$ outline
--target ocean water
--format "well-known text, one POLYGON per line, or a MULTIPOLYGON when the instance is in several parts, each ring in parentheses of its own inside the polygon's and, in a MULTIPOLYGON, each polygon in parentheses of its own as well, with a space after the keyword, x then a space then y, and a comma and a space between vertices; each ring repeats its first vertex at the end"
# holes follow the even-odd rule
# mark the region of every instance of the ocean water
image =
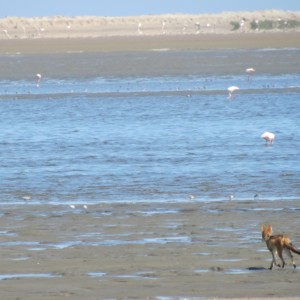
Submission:
POLYGON ((1 70, 0 79, 0 204, 23 203, 28 197, 31 203, 52 203, 56 204, 77 203, 128 202, 201 201, 227 200, 230 194, 236 199, 298 199, 300 195, 300 69, 295 57, 300 57, 300 50, 294 49, 275 50, 268 49, 248 52, 236 50, 187 52, 153 52, 93 55, 84 53, 74 54, 33 56, 18 54, 5 54, 0 57, 1 70), (259 136, 266 131, 274 132, 276 136, 274 145, 269 145, 259 136), (227 88, 232 85, 241 87, 233 99, 228 99, 227 88), (254 65, 257 70, 250 80, 243 70, 254 65), (42 69, 43 76, 40 86, 36 86, 34 74, 42 69))

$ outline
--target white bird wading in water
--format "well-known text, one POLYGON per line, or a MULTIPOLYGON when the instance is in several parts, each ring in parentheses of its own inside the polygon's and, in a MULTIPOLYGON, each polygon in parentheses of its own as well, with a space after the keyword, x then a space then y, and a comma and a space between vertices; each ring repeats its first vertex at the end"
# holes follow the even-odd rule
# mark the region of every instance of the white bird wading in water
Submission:
POLYGON ((275 134, 274 133, 268 132, 264 132, 261 136, 261 138, 265 139, 271 146, 274 142, 275 136, 275 134))
POLYGON ((42 76, 40 73, 37 73, 36 76, 36 86, 39 87, 40 85, 41 80, 42 76))
POLYGON ((235 86, 231 86, 229 87, 228 88, 228 93, 229 91, 228 98, 231 99, 235 97, 235 96, 234 92, 240 89, 238 88, 240 87, 235 86))
POLYGON ((250 81, 250 78, 251 80, 253 73, 254 75, 255 69, 253 68, 248 68, 245 70, 248 76, 247 77, 248 81, 250 81))

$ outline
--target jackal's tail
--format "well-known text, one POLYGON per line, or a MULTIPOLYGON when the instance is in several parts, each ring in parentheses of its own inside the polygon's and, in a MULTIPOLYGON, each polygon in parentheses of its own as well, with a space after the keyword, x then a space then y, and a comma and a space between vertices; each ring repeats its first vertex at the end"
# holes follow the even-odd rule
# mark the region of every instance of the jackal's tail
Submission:
POLYGON ((295 247, 292 243, 287 243, 286 245, 286 249, 287 248, 291 251, 299 255, 300 255, 300 250, 295 247))

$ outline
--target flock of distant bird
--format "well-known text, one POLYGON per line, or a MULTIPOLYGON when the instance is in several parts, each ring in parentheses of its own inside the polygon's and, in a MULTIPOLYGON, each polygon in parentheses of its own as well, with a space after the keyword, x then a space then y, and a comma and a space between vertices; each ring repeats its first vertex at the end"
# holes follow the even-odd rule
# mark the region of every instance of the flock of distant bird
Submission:
MULTIPOLYGON (((275 135, 274 133, 266 131, 260 136, 270 145, 272 145, 274 143, 275 135)), ((233 99, 235 96, 234 92, 235 93, 238 89, 239 91, 239 87, 235 86, 232 86, 228 87, 228 97, 229 99, 233 99)), ((253 68, 248 68, 244 71, 247 73, 248 79, 249 81, 256 70, 253 68)))

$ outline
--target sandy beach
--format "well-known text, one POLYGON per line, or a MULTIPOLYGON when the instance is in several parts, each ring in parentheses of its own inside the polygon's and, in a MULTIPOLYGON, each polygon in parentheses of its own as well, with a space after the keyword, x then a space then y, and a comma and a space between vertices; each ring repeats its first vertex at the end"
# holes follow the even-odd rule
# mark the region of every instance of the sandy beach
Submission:
POLYGON ((223 49, 238 49, 285 48, 300 48, 300 32, 268 32, 266 33, 253 33, 219 34, 187 35, 153 36, 130 36, 100 37, 90 38, 86 37, 66 38, 36 39, 12 39, 2 40, 0 46, 0 53, 20 53, 24 54, 67 53, 96 52, 146 51, 186 50, 200 50, 223 49))
MULTIPOLYGON (((300 244, 298 225, 298 209, 295 201, 231 201, 204 203, 191 200, 186 203, 102 204, 89 206, 85 209, 81 204, 75 207, 50 205, 34 205, 28 204, 2 207, 1 223, 1 240, 0 295, 2 299, 147 299, 210 298, 299 297, 299 269, 293 270, 289 260, 285 269, 268 270, 271 256, 261 239, 260 228, 262 223, 272 223, 276 233, 288 233, 296 245, 300 244)), ((295 256, 296 264, 300 265, 300 258, 295 256)))

